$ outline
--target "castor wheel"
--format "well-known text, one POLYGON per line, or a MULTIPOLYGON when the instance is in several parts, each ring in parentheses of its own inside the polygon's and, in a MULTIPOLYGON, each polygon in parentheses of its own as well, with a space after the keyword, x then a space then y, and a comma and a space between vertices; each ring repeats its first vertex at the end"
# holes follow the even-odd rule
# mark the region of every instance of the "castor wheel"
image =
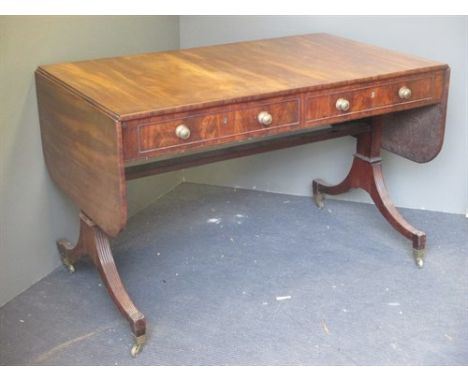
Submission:
POLYGON ((73 264, 70 260, 68 255, 73 249, 73 245, 69 242, 66 240, 59 240, 57 243, 57 247, 59 252, 61 256, 62 263, 68 271, 69 273, 73 273, 75 272, 75 268, 73 264))
POLYGON ((135 342, 131 349, 131 354, 134 359, 142 350, 145 342, 145 335, 143 335, 135 338, 135 342))
POLYGON ((418 268, 423 268, 424 264, 424 260, 419 258, 417 259, 416 260, 416 264, 418 268))
POLYGON ((138 344, 134 344, 131 349, 131 354, 134 358, 141 352, 143 345, 138 344))
POLYGON ((314 200, 318 208, 323 209, 324 207, 324 198, 325 200, 324 194, 320 193, 321 192, 317 192, 313 194, 314 200))
POLYGON ((64 264, 67 269, 69 273, 73 273, 75 272, 75 268, 73 264, 64 264))
POLYGON ((424 264, 425 249, 413 249, 413 254, 415 261, 416 264, 418 268, 423 268, 424 264))

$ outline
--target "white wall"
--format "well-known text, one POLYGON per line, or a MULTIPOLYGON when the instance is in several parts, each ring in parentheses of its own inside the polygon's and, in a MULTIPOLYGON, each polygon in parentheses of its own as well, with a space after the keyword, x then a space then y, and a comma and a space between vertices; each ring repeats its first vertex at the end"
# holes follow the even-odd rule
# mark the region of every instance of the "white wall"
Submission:
MULTIPOLYGON (((41 64, 178 48, 179 41, 178 17, 19 17, 1 16, 0 21, 0 219, 0 306, 39 280, 59 265, 59 256, 54 242, 60 238, 76 239, 78 234, 78 212, 73 205, 51 181, 44 164, 41 145, 34 80, 34 70, 41 64)), ((177 173, 169 173, 158 177, 140 179, 129 183, 128 197, 130 214, 143 207, 174 186, 180 181, 177 173)))
MULTIPOLYGON (((417 164, 392 154, 383 152, 383 166, 387 185, 393 200, 397 206, 465 214, 468 199, 467 86, 468 54, 468 18, 464 16, 456 17, 442 17, 302 16, 183 16, 180 19, 180 44, 182 48, 229 42, 317 32, 326 32, 447 63, 451 66, 451 81, 445 142, 442 152, 435 160, 426 164, 417 164)), ((354 139, 348 137, 330 141, 322 142, 203 166, 183 171, 186 181, 212 184, 233 186, 291 194, 311 195, 311 180, 317 176, 334 183, 341 180, 348 171, 354 149, 354 139)), ((339 197, 346 200, 371 201, 362 191, 354 191, 339 197)))

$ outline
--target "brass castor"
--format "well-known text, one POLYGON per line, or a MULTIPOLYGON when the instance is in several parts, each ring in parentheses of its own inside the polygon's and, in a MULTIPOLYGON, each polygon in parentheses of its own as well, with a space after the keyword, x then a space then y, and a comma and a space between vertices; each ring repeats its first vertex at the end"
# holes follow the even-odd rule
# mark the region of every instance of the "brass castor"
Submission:
POLYGON ((68 271, 69 273, 73 273, 75 272, 75 268, 73 264, 70 261, 67 256, 62 256, 62 262, 65 267, 68 271))
POLYGON ((413 254, 416 264, 418 268, 423 268, 424 264, 425 249, 413 249, 413 254))
POLYGON ((318 193, 314 193, 314 200, 318 208, 323 209, 324 207, 324 200, 325 198, 323 193, 317 192, 318 193))
POLYGON ((69 273, 73 273, 75 272, 75 268, 73 264, 68 264, 70 265, 65 265, 69 273))
POLYGON ((73 247, 70 242, 69 242, 65 240, 60 240, 57 244, 58 249, 61 255, 61 259, 63 264, 70 274, 75 272, 75 268, 73 264, 70 260, 67 254, 67 251, 69 251, 73 250, 73 247))
POLYGON ((142 350, 145 342, 145 335, 143 335, 135 338, 135 342, 131 349, 131 354, 134 359, 142 350))

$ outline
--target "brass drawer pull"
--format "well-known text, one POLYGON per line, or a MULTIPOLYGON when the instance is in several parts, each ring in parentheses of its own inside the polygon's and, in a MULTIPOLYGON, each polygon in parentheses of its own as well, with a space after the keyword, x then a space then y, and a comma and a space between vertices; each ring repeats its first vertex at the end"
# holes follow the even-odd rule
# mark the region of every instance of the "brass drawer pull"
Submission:
POLYGON ((404 86, 400 88, 398 94, 401 99, 409 99, 411 97, 412 93, 411 89, 405 86, 404 86))
POLYGON ((336 108, 337 110, 345 112, 349 110, 350 106, 350 102, 347 99, 343 98, 339 98, 336 103, 336 108))
POLYGON ((186 140, 190 137, 191 133, 190 129, 186 126, 186 125, 182 124, 176 127, 175 133, 177 137, 181 139, 186 140))
POLYGON ((273 119, 271 114, 265 111, 263 111, 258 114, 257 119, 259 123, 265 126, 270 126, 273 120, 273 119))

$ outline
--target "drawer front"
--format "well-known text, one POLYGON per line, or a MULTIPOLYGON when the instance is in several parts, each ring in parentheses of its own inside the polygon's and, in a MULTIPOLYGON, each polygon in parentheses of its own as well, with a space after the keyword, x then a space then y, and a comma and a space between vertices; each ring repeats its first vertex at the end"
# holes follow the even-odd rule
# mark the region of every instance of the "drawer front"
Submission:
POLYGON ((267 135, 271 132, 281 132, 298 126, 300 119, 299 107, 301 98, 297 98, 278 101, 269 101, 235 105, 202 112, 198 114, 188 114, 169 117, 162 117, 136 122, 131 122, 124 127, 124 156, 126 160, 155 156, 164 153, 181 152, 194 148, 239 141, 257 136, 267 135))
POLYGON ((186 144, 191 144, 205 140, 211 140, 219 137, 233 134, 232 126, 228 121, 233 118, 233 112, 223 113, 194 116, 185 118, 169 120, 169 121, 155 124, 151 123, 138 126, 138 148, 140 153, 151 151, 156 149, 186 144), (191 134, 186 138, 177 135, 177 128, 184 128, 191 134))
POLYGON ((317 121, 325 121, 343 117, 358 117, 352 114, 374 115, 380 112, 387 112, 391 108, 417 103, 422 103, 430 101, 438 96, 434 84, 435 80, 434 75, 428 75, 424 77, 387 82, 379 85, 365 86, 343 90, 337 90, 329 91, 319 94, 310 95, 306 96, 305 105, 305 116, 306 122, 317 121))
POLYGON ((234 123, 237 129, 242 129, 249 132, 267 130, 291 125, 298 124, 300 119, 299 110, 299 99, 292 100, 278 103, 263 104, 248 108, 244 108, 234 111, 235 118, 234 123), (261 123, 259 119, 262 112, 271 115, 271 124, 267 125, 261 123))

